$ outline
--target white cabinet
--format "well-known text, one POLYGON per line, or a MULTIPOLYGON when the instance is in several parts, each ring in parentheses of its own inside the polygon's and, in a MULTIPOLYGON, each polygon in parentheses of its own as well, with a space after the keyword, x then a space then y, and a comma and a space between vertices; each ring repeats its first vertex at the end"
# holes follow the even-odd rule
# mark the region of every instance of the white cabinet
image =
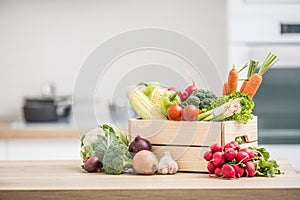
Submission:
POLYGON ((73 138, 69 138, 67 139, 10 139, 0 140, 0 160, 76 160, 80 159, 80 143, 79 139, 73 138))

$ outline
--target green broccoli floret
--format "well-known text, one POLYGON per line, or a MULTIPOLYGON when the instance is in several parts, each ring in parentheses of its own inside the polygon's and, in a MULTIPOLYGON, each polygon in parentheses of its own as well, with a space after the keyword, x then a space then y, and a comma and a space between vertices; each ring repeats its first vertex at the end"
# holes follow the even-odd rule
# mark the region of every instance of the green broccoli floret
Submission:
POLYGON ((122 174, 126 168, 128 168, 132 166, 132 161, 131 156, 126 147, 127 146, 120 144, 122 145, 111 145, 107 150, 103 158, 103 166, 105 173, 110 174, 116 174, 114 175, 122 174))
POLYGON ((189 97, 182 103, 182 107, 184 107, 191 104, 194 105, 198 106, 200 110, 201 109, 207 108, 210 106, 210 102, 218 97, 211 91, 202 89, 198 89, 191 93, 189 97))
POLYGON ((182 104, 182 107, 184 107, 188 105, 194 105, 198 107, 199 107, 200 103, 200 101, 198 97, 194 96, 191 96, 185 100, 182 104))

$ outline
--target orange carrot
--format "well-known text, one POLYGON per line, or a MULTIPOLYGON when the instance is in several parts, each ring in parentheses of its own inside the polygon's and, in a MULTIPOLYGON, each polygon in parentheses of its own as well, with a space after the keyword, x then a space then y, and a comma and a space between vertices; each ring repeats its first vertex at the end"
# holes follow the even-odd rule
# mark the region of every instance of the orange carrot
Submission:
POLYGON ((223 96, 228 95, 228 82, 225 82, 223 86, 223 96))
POLYGON ((240 91, 241 92, 245 91, 244 90, 244 89, 248 83, 251 76, 254 74, 258 64, 259 64, 259 62, 252 60, 250 60, 250 62, 247 75, 247 79, 245 80, 244 81, 241 86, 240 91))
POLYGON ((240 92, 244 93, 243 92, 244 90, 249 81, 250 80, 244 80, 240 88, 240 92))
POLYGON ((237 72, 234 64, 233 67, 230 71, 228 77, 228 89, 227 93, 228 95, 237 90, 238 80, 238 72, 237 72))
POLYGON ((263 79, 261 75, 257 73, 256 73, 252 75, 249 80, 247 85, 246 86, 243 91, 243 93, 248 94, 252 99, 253 97, 257 91, 260 85, 261 85, 262 79, 263 79))
POLYGON ((276 55, 270 52, 266 58, 259 71, 251 76, 248 83, 245 88, 244 87, 243 93, 247 94, 252 98, 253 98, 260 86, 262 82, 263 78, 263 74, 274 64, 278 61, 278 59, 276 55))

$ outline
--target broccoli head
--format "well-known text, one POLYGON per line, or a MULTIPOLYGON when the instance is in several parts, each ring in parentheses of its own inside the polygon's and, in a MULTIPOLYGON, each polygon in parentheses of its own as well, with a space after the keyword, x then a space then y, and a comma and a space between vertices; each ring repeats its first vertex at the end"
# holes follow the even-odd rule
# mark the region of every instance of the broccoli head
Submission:
POLYGON ((202 109, 207 108, 210 106, 210 102, 218 97, 211 91, 202 89, 198 89, 191 93, 189 97, 182 103, 183 108, 184 107, 191 104, 199 107, 199 109, 202 109))
POLYGON ((194 105, 198 107, 199 107, 200 103, 200 101, 198 97, 194 96, 191 96, 185 100, 182 104, 182 107, 184 107, 188 105, 194 105))
POLYGON ((128 168, 132 166, 132 161, 131 156, 127 149, 125 145, 120 144, 118 145, 110 145, 110 146, 107 150, 103 158, 103 166, 105 173, 110 174, 114 174, 119 175, 117 174, 122 174, 126 168, 128 168))

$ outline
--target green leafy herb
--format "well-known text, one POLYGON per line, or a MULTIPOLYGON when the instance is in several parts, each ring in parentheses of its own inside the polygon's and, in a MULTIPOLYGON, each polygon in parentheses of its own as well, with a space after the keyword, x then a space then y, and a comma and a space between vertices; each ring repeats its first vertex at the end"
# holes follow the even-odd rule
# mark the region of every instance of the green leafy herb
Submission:
POLYGON ((251 149, 256 153, 256 156, 255 156, 253 161, 256 165, 256 175, 261 176, 273 177, 276 174, 282 174, 282 173, 279 168, 279 166, 276 161, 277 160, 272 160, 271 161, 269 152, 264 148, 262 148, 248 147, 251 149))
POLYGON ((210 105, 209 110, 216 108, 231 100, 239 98, 240 100, 241 110, 242 111, 231 116, 226 118, 225 120, 228 121, 232 120, 236 121, 240 123, 246 124, 249 120, 253 119, 253 116, 252 111, 254 107, 254 103, 250 97, 246 94, 236 91, 237 92, 232 92, 231 94, 227 96, 223 96, 219 97, 211 102, 210 105))

